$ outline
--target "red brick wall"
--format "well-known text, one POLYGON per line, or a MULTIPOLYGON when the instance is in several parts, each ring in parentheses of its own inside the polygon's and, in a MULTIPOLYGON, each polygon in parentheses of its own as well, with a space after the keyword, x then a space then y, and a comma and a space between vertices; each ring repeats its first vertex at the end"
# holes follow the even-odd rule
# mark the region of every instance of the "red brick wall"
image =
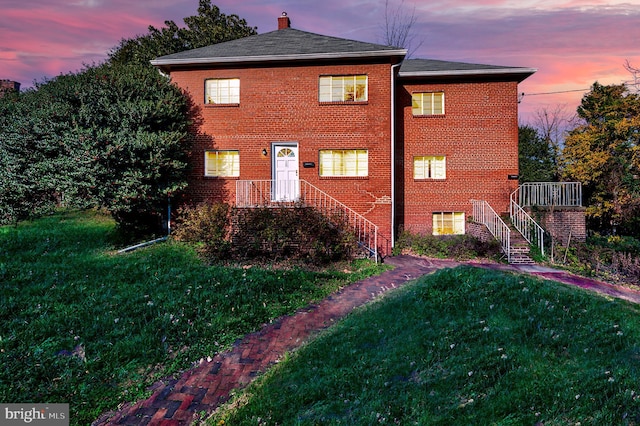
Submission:
POLYGON ((171 73, 172 80, 191 94, 195 104, 201 106, 202 124, 199 129, 199 136, 193 152, 193 169, 189 194, 194 202, 210 199, 222 199, 235 202, 235 179, 204 177, 204 151, 208 149, 238 149, 240 157, 240 179, 271 179, 271 142, 297 142, 299 147, 299 176, 360 213, 380 227, 382 238, 391 239, 391 212, 390 83, 390 63, 323 66, 318 65, 177 71, 171 73), (365 73, 368 77, 368 102, 361 104, 320 104, 318 100, 318 80, 320 75, 348 75, 365 73), (319 150, 332 148, 351 149, 368 149, 369 176, 361 178, 320 178, 319 173, 319 150), (216 106, 204 105, 204 82, 210 78, 240 78, 240 104, 236 106, 216 106), (315 162, 315 168, 303 168, 303 162, 315 162), (264 148, 269 152, 267 156, 261 155, 264 148))
POLYGON ((564 246, 570 242, 569 238, 574 242, 579 241, 584 242, 586 239, 586 227, 585 208, 581 207, 569 207, 541 208, 537 207, 535 211, 529 211, 534 219, 539 220, 539 224, 552 235, 556 242, 564 246))
POLYGON ((396 154, 396 163, 401 171, 397 183, 399 226, 412 232, 432 233, 432 212, 465 212, 467 218, 472 214, 471 199, 487 200, 498 214, 508 211, 510 193, 517 188, 517 179, 509 180, 509 175, 518 175, 518 163, 517 82, 484 82, 417 84, 406 82, 398 94, 400 106, 397 112, 400 129, 396 154), (413 156, 446 155, 446 179, 442 181, 415 181, 413 175, 413 156), (438 92, 445 93, 445 115, 416 117, 412 115, 411 92, 438 92))

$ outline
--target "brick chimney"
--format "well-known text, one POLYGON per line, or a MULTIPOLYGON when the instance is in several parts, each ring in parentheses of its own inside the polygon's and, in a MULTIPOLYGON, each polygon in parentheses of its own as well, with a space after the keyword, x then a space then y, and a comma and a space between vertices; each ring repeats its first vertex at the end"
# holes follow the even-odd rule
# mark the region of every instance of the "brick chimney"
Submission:
POLYGON ((281 16, 279 17, 278 18, 278 30, 287 29, 285 28, 290 28, 291 24, 291 22, 289 18, 288 17, 286 12, 283 12, 281 16))

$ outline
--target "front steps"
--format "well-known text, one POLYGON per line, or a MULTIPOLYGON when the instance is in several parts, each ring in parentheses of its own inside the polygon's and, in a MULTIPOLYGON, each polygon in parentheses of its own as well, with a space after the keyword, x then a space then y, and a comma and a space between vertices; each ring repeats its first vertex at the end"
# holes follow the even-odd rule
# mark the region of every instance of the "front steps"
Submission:
POLYGON ((527 246, 514 246, 512 243, 511 249, 510 260, 509 264, 521 264, 519 265, 535 264, 535 262, 529 255, 530 249, 527 244, 527 246))
POLYGON ((508 223, 511 231, 510 244, 510 264, 525 265, 535 264, 535 261, 529 256, 530 252, 530 245, 524 238, 518 230, 513 227, 507 217, 506 223, 508 223))

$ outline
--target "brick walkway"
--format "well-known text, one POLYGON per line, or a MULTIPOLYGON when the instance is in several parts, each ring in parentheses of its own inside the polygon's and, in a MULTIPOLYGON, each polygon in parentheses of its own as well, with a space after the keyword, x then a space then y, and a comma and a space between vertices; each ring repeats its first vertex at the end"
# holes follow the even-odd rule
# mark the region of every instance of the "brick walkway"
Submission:
POLYGON ((124 406, 120 411, 107 413, 94 422, 91 426, 108 425, 155 425, 166 426, 189 425, 197 413, 203 412, 210 413, 219 405, 227 401, 231 390, 245 386, 258 374, 265 371, 286 353, 298 347, 312 335, 326 328, 356 308, 370 301, 391 289, 396 288, 409 281, 442 268, 456 266, 456 262, 397 256, 386 261, 396 267, 378 276, 369 278, 347 287, 317 304, 269 324, 259 331, 248 335, 236 343, 230 351, 217 355, 209 361, 202 362, 199 366, 186 372, 178 379, 165 380, 154 385, 153 394, 149 399, 124 406))
MULTIPOLYGON (((217 355, 209 361, 204 361, 197 367, 184 373, 179 379, 171 379, 156 383, 153 387, 153 394, 149 399, 126 405, 119 411, 106 413, 94 422, 91 426, 116 425, 151 425, 168 426, 189 425, 200 412, 210 413, 221 404, 227 401, 232 390, 246 386, 252 379, 275 363, 286 353, 298 347, 319 331, 325 329, 354 309, 407 282, 439 269, 456 266, 461 263, 445 260, 424 259, 408 256, 397 256, 386 259, 395 269, 350 285, 317 304, 299 311, 295 315, 283 317, 238 341, 230 351, 217 355)), ((475 266, 530 274, 596 291, 608 295, 640 303, 640 292, 635 291, 583 278, 564 272, 534 265, 516 266, 512 265, 469 263, 475 266)))

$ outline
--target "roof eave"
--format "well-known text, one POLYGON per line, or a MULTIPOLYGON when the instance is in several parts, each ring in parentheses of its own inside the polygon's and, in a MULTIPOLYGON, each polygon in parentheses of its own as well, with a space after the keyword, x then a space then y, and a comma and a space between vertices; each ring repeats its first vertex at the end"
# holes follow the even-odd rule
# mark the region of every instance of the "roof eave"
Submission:
POLYGON ((519 81, 523 80, 538 71, 534 68, 501 68, 499 69, 486 69, 464 70, 452 70, 430 71, 420 71, 404 72, 400 71, 398 75, 400 78, 439 77, 456 77, 489 76, 501 76, 516 75, 520 77, 519 81))
POLYGON ((352 52, 300 54, 282 55, 238 56, 240 57, 219 57, 197 58, 171 59, 156 59, 150 61, 152 65, 159 67, 175 66, 231 64, 267 62, 303 61, 314 60, 339 59, 358 59, 363 58, 405 56, 407 51, 403 49, 401 50, 390 50, 374 51, 352 52))

